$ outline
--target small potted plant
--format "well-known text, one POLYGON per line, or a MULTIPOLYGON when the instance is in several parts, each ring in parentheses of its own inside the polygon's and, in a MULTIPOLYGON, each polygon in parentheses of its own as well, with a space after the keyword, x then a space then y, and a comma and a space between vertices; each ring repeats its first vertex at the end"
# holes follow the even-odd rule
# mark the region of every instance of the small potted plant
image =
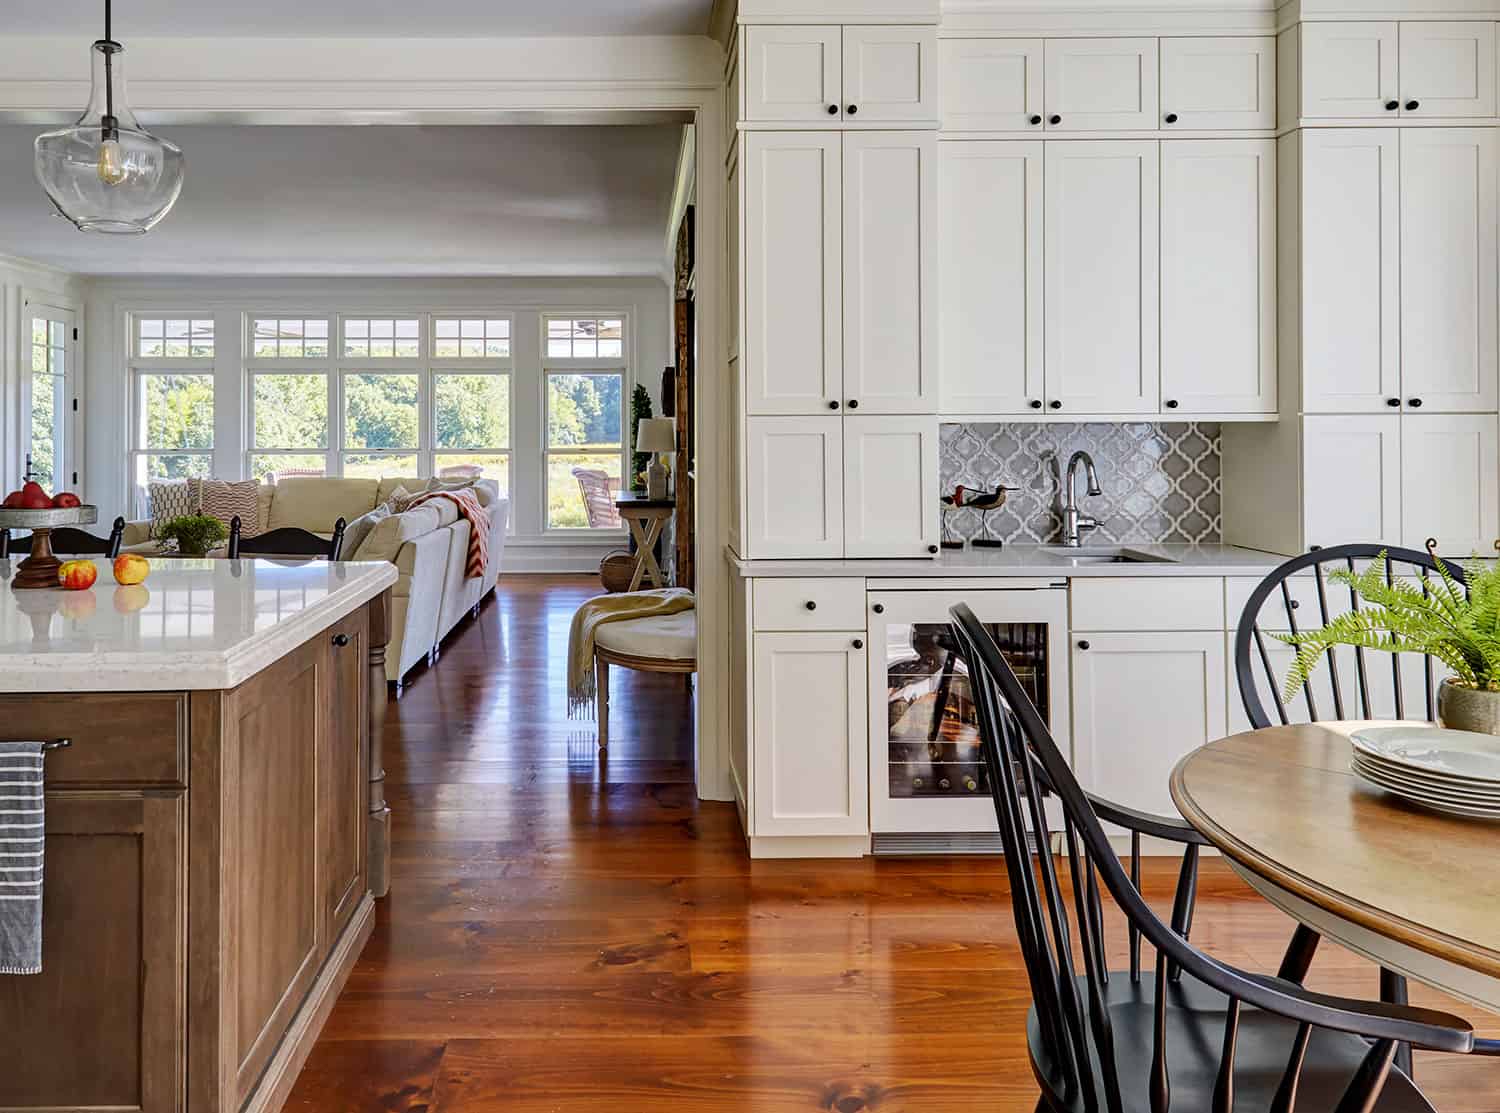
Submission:
POLYGON ((218 518, 200 514, 175 517, 164 523, 159 532, 161 539, 175 540, 178 554, 185 557, 203 557, 214 547, 228 538, 229 530, 218 518))
POLYGON ((1429 654, 1454 673, 1439 687, 1437 708, 1441 722, 1449 728, 1500 735, 1500 563, 1472 560, 1464 567, 1465 583, 1454 578, 1440 558, 1437 563, 1439 575, 1421 584, 1393 577, 1387 582, 1387 555, 1383 553, 1363 572, 1338 571, 1330 574, 1330 580, 1352 586, 1360 598, 1373 606, 1340 614, 1321 629, 1276 637, 1299 650, 1287 676, 1285 698, 1290 701, 1332 645, 1345 645, 1380 651, 1429 654))

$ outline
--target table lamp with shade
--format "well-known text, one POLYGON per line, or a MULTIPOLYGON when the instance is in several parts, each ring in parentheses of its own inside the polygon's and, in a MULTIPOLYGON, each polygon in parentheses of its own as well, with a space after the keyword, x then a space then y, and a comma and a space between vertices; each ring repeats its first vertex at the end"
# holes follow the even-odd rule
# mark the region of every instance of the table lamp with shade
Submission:
POLYGON ((675 425, 674 420, 663 418, 643 418, 638 422, 635 449, 639 453, 652 453, 654 458, 647 470, 647 497, 651 499, 667 499, 668 495, 668 469, 664 456, 676 450, 675 425))

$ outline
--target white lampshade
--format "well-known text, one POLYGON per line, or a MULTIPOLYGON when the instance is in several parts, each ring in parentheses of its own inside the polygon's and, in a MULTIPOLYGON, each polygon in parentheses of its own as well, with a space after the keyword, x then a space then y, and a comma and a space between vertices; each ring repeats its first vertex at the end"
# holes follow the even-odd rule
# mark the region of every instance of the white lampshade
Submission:
POLYGON ((635 451, 641 453, 659 453, 672 452, 676 450, 675 424, 672 419, 662 418, 643 418, 638 422, 635 451))

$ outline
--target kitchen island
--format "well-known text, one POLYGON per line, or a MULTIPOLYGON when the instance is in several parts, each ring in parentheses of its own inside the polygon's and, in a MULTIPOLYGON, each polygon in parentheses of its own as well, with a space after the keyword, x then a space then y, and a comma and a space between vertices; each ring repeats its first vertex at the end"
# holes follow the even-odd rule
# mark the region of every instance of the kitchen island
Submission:
POLYGON ((374 923, 374 899, 386 892, 389 829, 379 745, 385 699, 384 658, 394 566, 388 564, 156 559, 144 585, 116 586, 102 560, 100 581, 89 591, 13 590, 10 564, 0 561, 0 740, 70 740, 46 758, 46 837, 42 974, 0 978, 0 1110, 96 1109, 211 1112, 278 1110, 374 923))

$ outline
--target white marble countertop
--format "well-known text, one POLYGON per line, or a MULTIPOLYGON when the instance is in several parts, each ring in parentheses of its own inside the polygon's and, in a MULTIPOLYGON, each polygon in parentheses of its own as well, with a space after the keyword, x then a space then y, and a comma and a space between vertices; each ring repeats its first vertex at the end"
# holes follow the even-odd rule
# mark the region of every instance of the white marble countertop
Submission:
POLYGON ((12 563, 0 560, 0 693, 231 689, 373 598, 398 579, 393 564, 152 558, 148 580, 131 588, 115 584, 108 562, 99 559, 100 578, 88 591, 14 590, 9 585, 12 563))
POLYGON ((1232 546, 1174 544, 1117 546, 1099 543, 1062 553, 1060 546, 1008 545, 1002 549, 945 550, 932 559, 842 559, 743 560, 731 551, 727 555, 741 577, 859 577, 871 579, 1016 577, 1035 578, 1199 576, 1262 576, 1289 558, 1283 555, 1232 546), (1155 559, 1119 563, 1094 561, 1123 552, 1155 559))

